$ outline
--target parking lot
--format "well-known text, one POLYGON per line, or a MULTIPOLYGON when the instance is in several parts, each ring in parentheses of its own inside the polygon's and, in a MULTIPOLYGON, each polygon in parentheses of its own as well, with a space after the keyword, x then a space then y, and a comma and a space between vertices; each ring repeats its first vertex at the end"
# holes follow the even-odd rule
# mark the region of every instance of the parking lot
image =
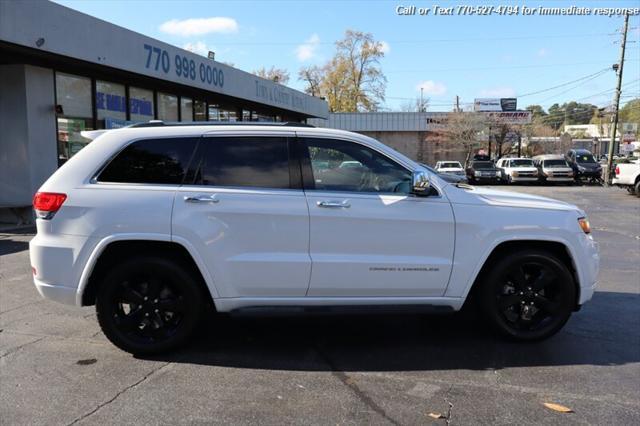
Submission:
POLYGON ((587 424, 640 424, 640 200, 617 188, 519 186, 499 188, 537 194, 575 203, 587 212, 601 249, 600 285, 592 301, 573 317, 559 334, 544 342, 532 344, 507 343, 489 333, 469 315, 439 316, 369 316, 294 318, 213 318, 203 325, 200 336, 185 350, 171 355, 146 359, 136 358, 113 347, 100 332, 93 308, 74 308, 41 299, 32 283, 28 254, 29 233, 0 233, 0 418, 3 424, 103 424, 120 423, 161 424, 223 423, 246 424, 549 424, 566 423, 587 424), (546 401, 570 407, 574 413, 563 414, 544 407, 546 401))

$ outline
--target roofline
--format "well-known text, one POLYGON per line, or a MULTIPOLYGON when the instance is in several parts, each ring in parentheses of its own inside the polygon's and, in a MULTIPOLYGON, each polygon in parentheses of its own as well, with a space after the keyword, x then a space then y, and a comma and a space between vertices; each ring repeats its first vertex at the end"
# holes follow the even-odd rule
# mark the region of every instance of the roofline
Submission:
POLYGON ((198 122, 200 121, 190 122, 165 122, 161 120, 150 120, 149 122, 137 123, 125 127, 128 128, 137 128, 160 127, 182 127, 205 126, 255 126, 292 127, 315 128, 315 126, 309 124, 296 122, 254 122, 232 121, 198 122))

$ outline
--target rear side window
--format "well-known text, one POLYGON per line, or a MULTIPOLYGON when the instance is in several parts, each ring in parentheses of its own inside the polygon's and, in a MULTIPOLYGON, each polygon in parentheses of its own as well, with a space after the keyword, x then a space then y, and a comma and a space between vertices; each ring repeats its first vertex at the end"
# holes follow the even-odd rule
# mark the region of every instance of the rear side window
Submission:
POLYGON ((284 137, 212 137, 202 139, 200 161, 195 174, 194 184, 216 186, 273 188, 278 189, 290 189, 289 157, 288 140, 284 137))
POLYGON ((97 180, 101 182, 158 184, 181 184, 183 180, 197 142, 199 138, 166 138, 164 139, 147 139, 134 142, 128 146, 114 158, 100 174, 97 180))

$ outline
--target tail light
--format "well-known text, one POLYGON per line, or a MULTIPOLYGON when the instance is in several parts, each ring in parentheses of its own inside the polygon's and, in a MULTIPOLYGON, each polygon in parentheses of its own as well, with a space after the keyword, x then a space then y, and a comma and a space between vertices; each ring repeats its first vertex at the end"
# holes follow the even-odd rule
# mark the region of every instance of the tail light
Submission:
POLYGON ((615 176, 619 175, 620 173, 620 171, 619 166, 616 166, 615 171, 615 176))
POLYGON ((68 196, 65 194, 59 193, 37 192, 33 199, 33 207, 37 218, 46 219, 51 219, 60 208, 68 196))

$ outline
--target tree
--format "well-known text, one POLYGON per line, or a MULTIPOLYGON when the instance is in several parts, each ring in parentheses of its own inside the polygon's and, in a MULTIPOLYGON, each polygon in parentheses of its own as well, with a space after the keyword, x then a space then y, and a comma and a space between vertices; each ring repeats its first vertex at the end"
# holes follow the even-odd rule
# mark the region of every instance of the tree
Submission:
POLYGON ((301 69, 297 77, 307 83, 306 92, 318 96, 326 97, 331 112, 376 111, 385 98, 386 79, 379 66, 379 61, 384 55, 383 43, 375 41, 372 34, 351 30, 347 30, 343 39, 336 42, 336 51, 333 57, 322 67, 309 67, 301 69))
POLYGON ((482 113, 468 112, 453 112, 447 116, 444 132, 445 142, 450 146, 463 146, 467 154, 467 160, 471 155, 473 149, 479 146, 479 135, 486 127, 485 117, 482 113))
POLYGON ((310 66, 301 68, 298 73, 298 79, 303 81, 306 83, 305 92, 313 96, 321 96, 321 86, 323 78, 322 76, 323 72, 321 67, 313 65, 315 66, 310 66))
POLYGON ((430 100, 429 98, 420 99, 420 96, 415 99, 411 100, 407 100, 400 105, 400 111, 405 112, 426 112, 428 108, 430 100))
POLYGON ((636 98, 626 103, 619 111, 619 122, 624 123, 637 123, 639 129, 635 136, 640 137, 640 98, 636 98))
POLYGON ((547 115, 542 118, 543 122, 558 131, 562 125, 583 124, 589 124, 594 115, 598 113, 598 109, 595 105, 589 104, 584 104, 573 101, 567 103, 563 103, 561 106, 557 103, 552 105, 549 109, 547 115))
POLYGON ((544 108, 539 105, 530 105, 526 107, 526 111, 527 110, 532 112, 532 121, 535 122, 543 122, 545 117, 548 115, 545 111, 544 108))
POLYGON ((290 74, 287 70, 278 68, 273 66, 268 70, 263 67, 259 69, 252 72, 254 74, 258 76, 281 84, 286 85, 290 78, 290 74))

